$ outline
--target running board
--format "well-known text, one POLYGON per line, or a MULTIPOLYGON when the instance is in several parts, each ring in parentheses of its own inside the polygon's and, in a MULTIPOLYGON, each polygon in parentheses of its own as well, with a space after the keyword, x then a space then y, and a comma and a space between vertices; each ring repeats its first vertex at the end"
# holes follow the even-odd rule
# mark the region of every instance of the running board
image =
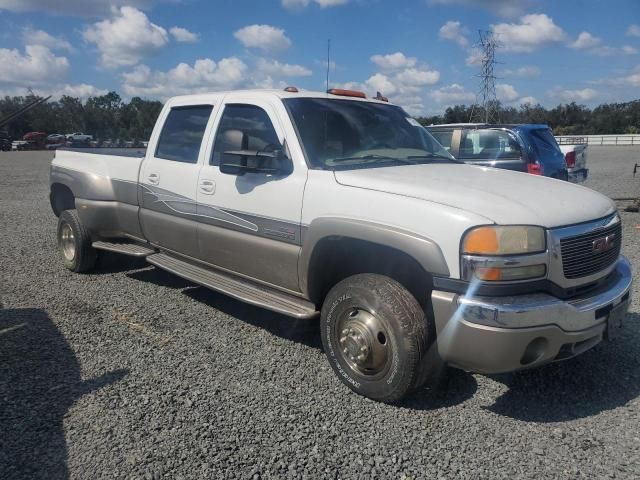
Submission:
POLYGON ((147 262, 180 277, 253 305, 257 306, 295 318, 313 318, 319 313, 311 302, 255 283, 229 274, 194 265, 163 253, 158 253, 146 257, 147 262))
POLYGON ((140 244, 127 241, 114 242, 102 241, 97 241, 92 243, 93 248, 101 250, 105 250, 136 257, 146 257, 156 252, 154 249, 140 244))

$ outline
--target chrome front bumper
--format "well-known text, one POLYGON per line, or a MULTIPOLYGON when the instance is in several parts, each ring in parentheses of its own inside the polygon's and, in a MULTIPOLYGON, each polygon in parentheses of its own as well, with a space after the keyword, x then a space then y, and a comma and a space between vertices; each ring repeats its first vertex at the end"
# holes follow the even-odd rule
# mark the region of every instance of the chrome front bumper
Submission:
POLYGON ((437 291, 432 291, 432 301, 436 324, 438 349, 441 357, 452 365, 466 370, 484 373, 496 373, 528 368, 577 355, 591 348, 603 339, 609 311, 622 303, 629 304, 629 292, 632 281, 631 265, 626 258, 620 256, 609 283, 586 296, 563 300, 546 293, 505 297, 484 297, 437 291))

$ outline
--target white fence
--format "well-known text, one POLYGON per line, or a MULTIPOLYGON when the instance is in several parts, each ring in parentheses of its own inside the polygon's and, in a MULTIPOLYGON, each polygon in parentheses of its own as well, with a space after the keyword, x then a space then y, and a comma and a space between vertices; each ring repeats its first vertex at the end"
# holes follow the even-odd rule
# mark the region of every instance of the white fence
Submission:
POLYGON ((558 143, 562 145, 573 144, 583 144, 609 146, 630 146, 635 145, 640 146, 640 135, 628 134, 621 135, 588 135, 578 136, 574 135, 560 136, 556 136, 558 143))

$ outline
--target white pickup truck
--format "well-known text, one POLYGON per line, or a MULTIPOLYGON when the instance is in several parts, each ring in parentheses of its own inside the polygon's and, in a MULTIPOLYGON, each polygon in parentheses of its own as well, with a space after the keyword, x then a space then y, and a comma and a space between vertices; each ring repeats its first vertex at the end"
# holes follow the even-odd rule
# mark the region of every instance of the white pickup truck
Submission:
POLYGON ((91 135, 86 134, 78 132, 76 133, 67 134, 66 137, 67 141, 69 141, 79 143, 88 142, 93 140, 93 136, 91 135))
POLYGON ((423 384, 439 360, 464 370, 488 373, 514 371, 572 357, 617 334, 627 311, 632 276, 629 262, 621 254, 621 222, 612 200, 592 190, 557 180, 510 171, 467 165, 455 160, 402 108, 352 91, 332 89, 326 93, 300 92, 291 86, 283 91, 238 91, 177 97, 168 101, 161 112, 143 158, 58 150, 52 163, 50 200, 58 219, 57 238, 64 266, 78 273, 91 270, 101 249, 141 257, 159 268, 244 301, 296 318, 320 318, 320 333, 328 360, 341 381, 358 393, 380 401, 394 402, 423 384))

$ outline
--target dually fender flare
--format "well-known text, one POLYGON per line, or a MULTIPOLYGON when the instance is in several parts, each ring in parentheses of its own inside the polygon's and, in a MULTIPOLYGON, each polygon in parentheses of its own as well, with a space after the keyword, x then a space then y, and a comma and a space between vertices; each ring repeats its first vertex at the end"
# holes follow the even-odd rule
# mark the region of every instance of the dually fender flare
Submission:
POLYGON ((310 266, 314 250, 321 240, 331 237, 341 237, 365 241, 394 249, 405 253, 411 257, 427 272, 433 275, 446 276, 450 274, 445 258, 438 244, 431 239, 409 231, 390 226, 362 220, 337 217, 322 217, 313 220, 309 226, 302 228, 302 247, 298 264, 298 273, 302 292, 308 293, 309 285, 310 266))

